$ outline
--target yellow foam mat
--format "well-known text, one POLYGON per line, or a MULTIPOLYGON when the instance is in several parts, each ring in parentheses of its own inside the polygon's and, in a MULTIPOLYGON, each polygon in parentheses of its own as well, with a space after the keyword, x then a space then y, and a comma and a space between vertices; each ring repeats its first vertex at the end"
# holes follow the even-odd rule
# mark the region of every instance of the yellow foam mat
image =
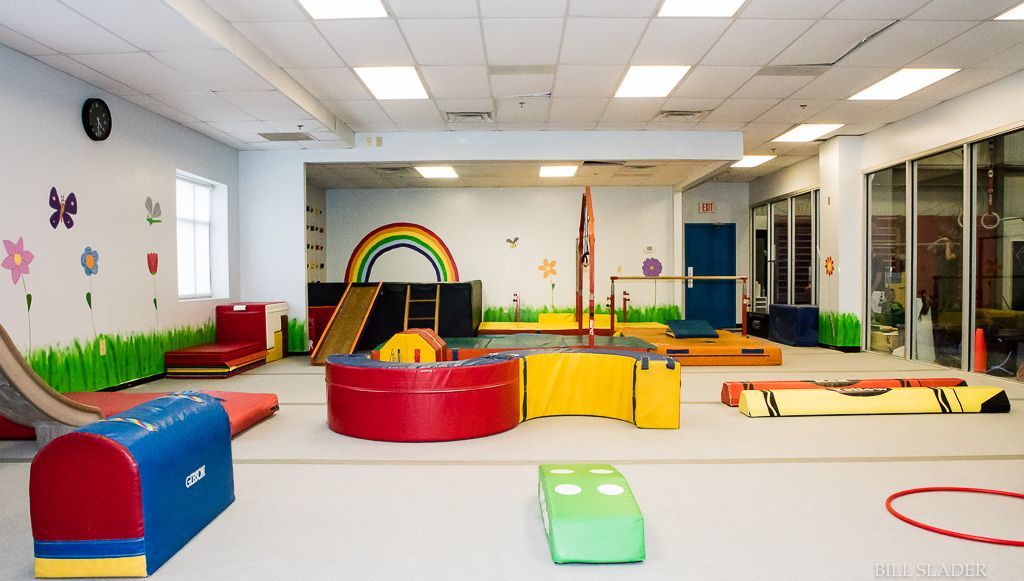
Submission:
POLYGON ((67 559, 35 558, 35 578, 84 578, 107 577, 147 577, 146 556, 90 559, 67 559))
POLYGON ((833 388, 817 389, 744 391, 739 398, 739 411, 749 417, 890 414, 993 413, 1009 412, 1010 403, 1005 391, 999 388, 973 386, 969 387, 913 388, 833 388))

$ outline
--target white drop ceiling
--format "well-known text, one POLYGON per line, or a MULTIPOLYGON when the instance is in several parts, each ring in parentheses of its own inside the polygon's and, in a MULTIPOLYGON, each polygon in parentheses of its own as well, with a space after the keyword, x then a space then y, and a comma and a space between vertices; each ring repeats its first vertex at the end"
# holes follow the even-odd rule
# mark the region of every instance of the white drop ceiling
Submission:
POLYGON ((556 165, 579 165, 575 177, 561 178, 540 178, 539 172, 542 165, 553 165, 550 161, 443 162, 428 164, 452 166, 460 177, 452 179, 425 179, 408 163, 342 163, 306 164, 307 180, 326 189, 462 188, 569 186, 668 186, 675 187, 695 181, 719 166, 720 162, 707 161, 579 160, 559 160, 556 165))
MULTIPOLYGON (((748 0, 733 18, 656 18, 660 0, 384 0, 389 18, 313 21, 295 0, 206 0, 206 6, 238 37, 252 42, 270 61, 348 127, 357 132, 497 130, 742 130, 747 154, 774 154, 780 157, 758 168, 726 172, 730 179, 753 179, 815 154, 816 144, 772 144, 769 140, 799 123, 845 123, 836 134, 864 134, 1024 69, 1024 22, 991 20, 1022 0, 748 0), (415 65, 431 98, 424 101, 375 101, 351 70, 354 66, 415 65), (853 103, 845 99, 903 67, 957 67, 965 70, 900 101, 853 103), (661 99, 613 99, 613 95, 629 65, 692 65, 691 71, 668 97, 661 99), (764 66, 829 64, 819 76, 766 76, 764 66), (449 123, 445 111, 486 111, 494 114, 495 123, 449 123), (662 110, 691 110, 705 112, 687 120, 660 120, 662 110), (861 39, 885 29, 851 53, 861 39)), ((257 74, 228 47, 203 33, 194 16, 177 12, 178 0, 0 0, 0 43, 240 149, 293 149, 337 146, 345 133, 323 125, 324 118, 264 74, 257 74), (300 124, 318 141, 270 143, 258 133, 296 130, 300 124)))

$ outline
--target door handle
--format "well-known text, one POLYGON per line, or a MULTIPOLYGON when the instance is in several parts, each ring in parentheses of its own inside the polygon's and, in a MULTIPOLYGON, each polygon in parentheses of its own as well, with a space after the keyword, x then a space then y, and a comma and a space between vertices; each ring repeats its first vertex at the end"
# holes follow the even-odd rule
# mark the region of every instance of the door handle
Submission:
MULTIPOLYGON (((694 276, 693 273, 693 267, 687 267, 687 272, 686 276, 694 276)), ((693 280, 691 279, 692 280, 687 280, 687 288, 693 288, 693 280)))

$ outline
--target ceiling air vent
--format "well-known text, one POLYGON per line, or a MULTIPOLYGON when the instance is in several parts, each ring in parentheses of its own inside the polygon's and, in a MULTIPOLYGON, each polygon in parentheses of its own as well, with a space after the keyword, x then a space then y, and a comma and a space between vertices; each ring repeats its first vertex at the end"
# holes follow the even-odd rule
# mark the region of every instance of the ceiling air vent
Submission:
POLYGON ((275 133, 259 133, 259 135, 269 141, 279 142, 280 141, 310 141, 315 140, 310 134, 303 132, 279 132, 275 133))
POLYGON ((829 69, 830 65, 825 64, 817 65, 807 65, 799 64, 797 65, 787 65, 765 66, 759 70, 756 76, 801 76, 816 77, 821 75, 829 69))
POLYGON ((695 121, 707 114, 707 111, 685 110, 666 110, 660 112, 656 119, 657 120, 674 121, 695 121))
POLYGON ((453 123, 491 123, 495 121, 491 112, 447 112, 446 117, 447 121, 453 123))

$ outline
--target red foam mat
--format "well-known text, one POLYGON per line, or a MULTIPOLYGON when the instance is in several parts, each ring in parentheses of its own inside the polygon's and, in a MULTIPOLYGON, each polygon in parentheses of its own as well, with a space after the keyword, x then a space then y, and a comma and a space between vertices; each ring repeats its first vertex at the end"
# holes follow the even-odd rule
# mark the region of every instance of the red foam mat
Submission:
MULTIPOLYGON (((261 393, 228 392, 211 390, 204 392, 221 400, 229 419, 231 433, 233 437, 278 411, 278 398, 275 394, 261 393)), ((113 415, 167 394, 161 393, 116 392, 81 392, 64 394, 74 401, 99 408, 105 417, 113 415)), ((0 440, 35 439, 35 431, 0 417, 0 440)))
POLYGON ((201 368, 227 364, 227 363, 261 351, 265 351, 266 347, 261 343, 246 342, 240 343, 230 343, 201 345, 165 353, 165 363, 167 367, 201 368))

